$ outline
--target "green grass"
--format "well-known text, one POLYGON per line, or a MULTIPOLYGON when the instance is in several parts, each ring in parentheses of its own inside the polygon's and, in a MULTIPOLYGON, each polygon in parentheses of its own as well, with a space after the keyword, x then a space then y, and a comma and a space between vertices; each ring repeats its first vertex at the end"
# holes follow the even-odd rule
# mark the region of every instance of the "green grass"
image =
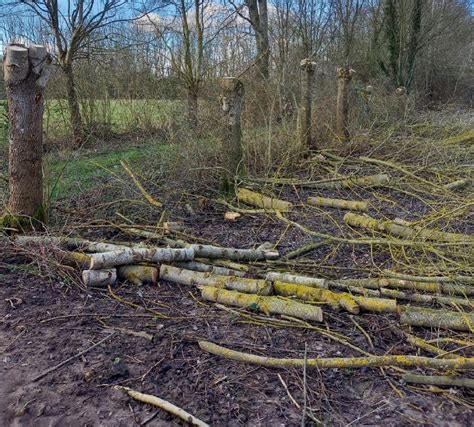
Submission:
POLYGON ((161 144, 154 141, 146 141, 139 146, 117 151, 108 151, 100 153, 92 152, 84 152, 79 159, 55 160, 50 157, 46 160, 46 188, 52 200, 70 198, 82 192, 88 191, 95 187, 104 185, 106 178, 119 179, 118 175, 123 176, 123 170, 119 161, 125 161, 135 170, 140 172, 140 167, 144 161, 150 162, 150 158, 156 161, 156 170, 166 167, 167 159, 175 147, 171 145, 161 144))

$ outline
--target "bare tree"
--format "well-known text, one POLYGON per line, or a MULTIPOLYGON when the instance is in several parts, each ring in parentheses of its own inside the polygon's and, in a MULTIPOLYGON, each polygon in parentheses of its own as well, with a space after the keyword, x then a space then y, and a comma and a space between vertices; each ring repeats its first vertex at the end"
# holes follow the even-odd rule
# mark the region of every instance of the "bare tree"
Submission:
POLYGON ((109 29, 114 23, 124 20, 118 15, 124 6, 131 3, 124 0, 104 0, 100 2, 95 0, 21 0, 8 3, 11 13, 22 11, 27 11, 46 24, 54 37, 58 65, 64 73, 66 80, 67 98, 70 116, 70 121, 73 134, 74 146, 80 146, 83 141, 83 126, 74 74, 74 64, 76 60, 87 53, 86 46, 94 36, 104 37, 104 33, 101 29, 109 29))

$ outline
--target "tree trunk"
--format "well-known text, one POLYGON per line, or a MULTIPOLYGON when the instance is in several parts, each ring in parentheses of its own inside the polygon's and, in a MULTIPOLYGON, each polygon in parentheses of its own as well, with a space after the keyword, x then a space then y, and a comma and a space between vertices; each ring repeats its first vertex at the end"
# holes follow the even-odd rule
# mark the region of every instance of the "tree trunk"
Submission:
POLYGON ((9 45, 5 51, 4 64, 4 73, 10 125, 9 166, 10 179, 9 214, 4 216, 2 221, 4 225, 27 227, 33 225, 32 220, 43 222, 47 219, 43 199, 42 170, 42 143, 44 100, 44 91, 50 70, 51 58, 43 46, 34 46, 27 48, 22 45, 9 45))
POLYGON ((313 85, 316 63, 307 58, 301 61, 300 66, 303 73, 301 85, 301 95, 300 118, 300 142, 302 146, 311 149, 317 148, 313 145, 312 130, 312 99, 313 85))
POLYGON ((352 76, 353 70, 347 67, 343 67, 337 69, 338 75, 338 86, 337 101, 336 134, 340 141, 344 142, 348 142, 350 137, 348 126, 349 124, 349 102, 348 98, 349 94, 349 87, 352 76))
POLYGON ((83 127, 78 98, 76 89, 75 82, 72 65, 67 63, 62 69, 64 73, 66 78, 66 82, 67 98, 70 115, 70 120, 73 137, 73 147, 80 147, 83 142, 83 127))
POLYGON ((223 143, 228 146, 226 148, 225 165, 224 163, 225 170, 223 180, 223 187, 228 190, 231 186, 233 187, 234 178, 243 168, 243 159, 241 118, 242 104, 244 92, 244 87, 241 81, 236 78, 229 77, 222 79, 221 83, 222 95, 221 100, 224 116, 223 143))
POLYGON ((187 101, 187 108, 188 122, 191 128, 196 129, 198 125, 198 95, 197 91, 193 88, 188 88, 187 101))

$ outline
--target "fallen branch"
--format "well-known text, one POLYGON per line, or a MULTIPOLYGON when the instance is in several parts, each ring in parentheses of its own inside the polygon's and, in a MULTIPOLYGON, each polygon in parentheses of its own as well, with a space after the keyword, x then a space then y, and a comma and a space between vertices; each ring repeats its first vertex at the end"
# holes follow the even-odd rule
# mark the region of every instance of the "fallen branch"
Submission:
POLYGON ((248 294, 216 288, 204 285, 201 289, 202 298, 206 300, 234 306, 246 308, 255 311, 259 311, 267 314, 280 314, 306 320, 311 320, 319 322, 323 321, 323 314, 321 308, 307 304, 282 299, 278 297, 270 296, 261 296, 248 294))
POLYGON ((307 204, 313 206, 333 207, 334 208, 353 210, 357 210, 367 212, 368 210, 368 203, 364 201, 357 201, 338 199, 329 198, 321 197, 307 197, 307 204))
POLYGON ((418 356, 402 355, 369 356, 365 357, 334 358, 300 359, 289 358, 287 359, 259 356, 233 350, 224 347, 207 341, 199 341, 198 343, 201 349, 212 354, 232 360, 268 367, 281 368, 302 368, 306 365, 309 368, 316 368, 320 369, 333 368, 346 369, 372 367, 394 366, 405 367, 421 367, 439 369, 474 369, 474 358, 438 359, 418 356))
POLYGON ((149 262, 156 263, 178 261, 194 260, 194 250, 191 248, 176 249, 166 248, 146 249, 138 248, 133 248, 131 249, 92 254, 91 256, 90 265, 90 269, 93 270, 108 268, 123 265, 136 264, 142 262, 149 262))
POLYGON ((431 240, 441 242, 458 242, 464 244, 474 245, 474 236, 462 234, 443 232, 430 229, 414 229, 397 223, 393 221, 378 220, 371 217, 358 215, 353 213, 348 213, 343 218, 344 222, 351 226, 360 227, 376 231, 384 232, 407 239, 414 240, 418 239, 431 240))
POLYGON ((273 288, 276 295, 288 297, 293 296, 303 301, 320 302, 327 304, 336 309, 342 308, 351 313, 358 314, 360 310, 359 306, 353 296, 347 293, 335 293, 326 289, 320 289, 312 287, 278 281, 273 282, 273 288))
POLYGON ((174 266, 185 269, 195 271, 202 272, 211 273, 219 275, 232 276, 237 276, 244 277, 246 272, 238 270, 225 267, 221 267, 216 265, 212 265, 201 262, 193 261, 186 261, 184 262, 177 262, 173 263, 174 266))
POLYGON ((471 183, 471 179, 460 179, 447 184, 446 184, 443 186, 444 188, 452 191, 452 190, 456 190, 461 189, 471 183))
POLYGON ((129 176, 131 177, 136 186, 144 197, 151 205, 159 208, 162 207, 162 203, 153 198, 143 186, 133 173, 129 167, 128 167, 124 161, 120 161, 120 163, 129 176))
POLYGON ((474 332, 474 313, 470 313, 454 312, 446 310, 439 310, 416 307, 405 306, 401 308, 400 321, 402 325, 419 326, 452 330, 467 331, 474 332))
POLYGON ((411 383, 427 385, 444 386, 453 386, 469 388, 474 388, 474 379, 464 377, 450 376, 429 376, 407 373, 402 376, 402 380, 407 383, 411 383))
POLYGON ((474 284, 474 276, 463 276, 459 275, 447 276, 426 276, 412 275, 400 273, 389 270, 384 270, 384 274, 390 277, 397 278, 410 281, 429 282, 442 283, 450 282, 454 282, 467 283, 474 284))
POLYGON ((172 282, 187 285, 209 286, 217 288, 222 288, 230 290, 235 290, 240 292, 261 295, 270 295, 272 292, 272 283, 266 280, 245 278, 232 276, 216 275, 212 273, 199 272, 179 268, 163 264, 160 268, 160 279, 166 280, 172 282))
POLYGON ((263 195, 263 194, 252 191, 245 188, 239 188, 237 192, 237 197, 239 201, 249 205, 254 206, 265 209, 272 210, 276 210, 286 212, 292 208, 292 203, 263 195))
POLYGON ((127 387, 119 386, 114 386, 114 389, 126 391, 129 396, 141 402, 149 404, 160 408, 174 415, 183 420, 188 424, 195 426, 202 427, 209 427, 209 425, 192 415, 187 412, 181 408, 165 400, 155 396, 147 394, 142 393, 134 390, 127 387))
POLYGON ((225 248, 209 245, 194 244, 189 246, 193 251, 196 257, 215 259, 226 259, 236 261, 249 261, 268 260, 277 259, 279 255, 278 251, 251 249, 245 249, 225 248))

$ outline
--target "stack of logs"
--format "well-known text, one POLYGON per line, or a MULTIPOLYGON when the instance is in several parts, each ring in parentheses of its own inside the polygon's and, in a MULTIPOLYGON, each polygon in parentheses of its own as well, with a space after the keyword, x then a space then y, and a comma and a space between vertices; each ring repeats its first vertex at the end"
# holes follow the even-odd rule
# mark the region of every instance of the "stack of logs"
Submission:
POLYGON ((50 237, 18 236, 14 242, 20 246, 28 246, 34 243, 48 244, 60 253, 62 262, 69 261, 83 268, 82 277, 85 285, 92 287, 114 286, 118 281, 127 281, 135 285, 155 284, 160 280, 199 288, 203 300, 249 309, 266 314, 278 314, 308 321, 323 322, 323 307, 346 311, 352 314, 363 312, 392 313, 399 317, 401 324, 472 332, 474 324, 474 313, 460 311, 462 307, 470 309, 474 307, 474 302, 468 298, 474 296, 474 285, 450 282, 445 277, 436 280, 420 277, 409 277, 397 278, 395 274, 387 272, 387 277, 375 278, 330 280, 281 272, 252 271, 245 263, 278 259, 278 251, 262 249, 238 249, 196 244, 190 244, 182 248, 130 246, 68 238, 50 237), (454 311, 399 304, 403 300, 412 303, 436 303, 456 307, 458 311, 454 311))

